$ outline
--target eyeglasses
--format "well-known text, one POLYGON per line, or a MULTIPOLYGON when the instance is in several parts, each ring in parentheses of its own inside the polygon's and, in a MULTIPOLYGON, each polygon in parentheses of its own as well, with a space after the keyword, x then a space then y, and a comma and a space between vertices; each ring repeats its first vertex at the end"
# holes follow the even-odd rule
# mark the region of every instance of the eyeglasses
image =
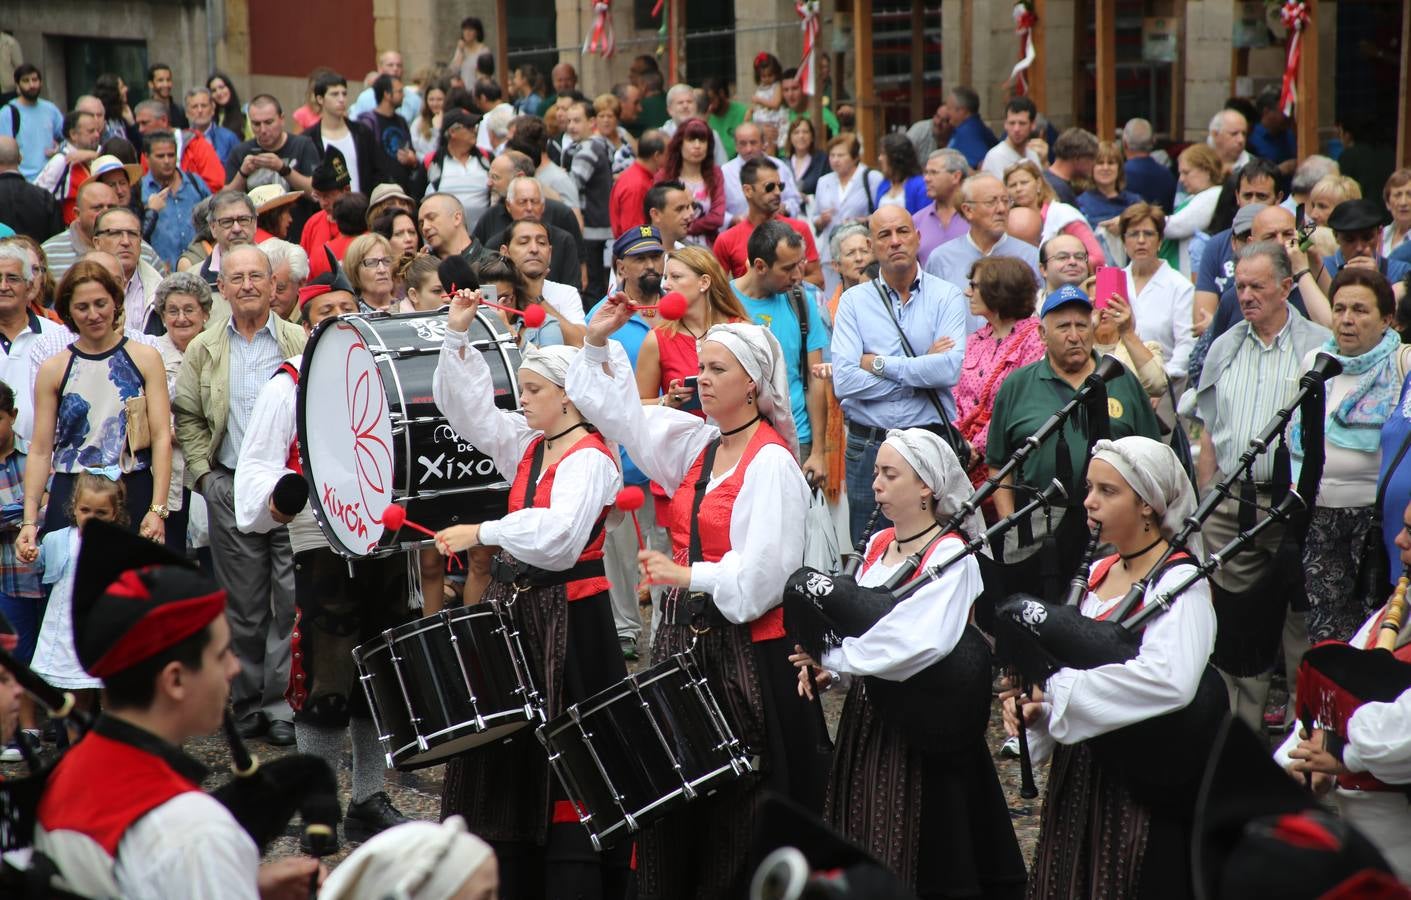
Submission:
POLYGON ((1125 233, 1125 237, 1135 240, 1155 240, 1160 237, 1159 233, 1153 230, 1132 230, 1125 233))
POLYGON ((999 209, 1008 207, 1012 205, 1010 198, 1006 196, 1001 196, 985 200, 963 201, 963 203, 975 206, 979 206, 991 209, 999 209))
POLYGON ((190 320, 194 320, 201 311, 201 306, 190 306, 176 307, 168 305, 163 311, 164 316, 173 320, 178 320, 184 318, 190 320))
POLYGON ((776 182, 771 183, 765 183, 757 186, 765 193, 767 194, 782 190, 782 183, 776 182))
POLYGON ((1089 258, 1088 252, 1059 252, 1052 255, 1048 258, 1048 262, 1055 262, 1061 264, 1071 261, 1082 262, 1087 262, 1089 258))
POLYGON ((94 233, 96 237, 110 237, 126 238, 130 240, 135 241, 140 239, 140 232, 133 229, 105 229, 94 233))
POLYGON ((378 257, 376 258, 366 258, 360 261, 360 267, 365 270, 374 270, 380 268, 390 268, 392 264, 391 258, 385 257, 378 257))
POLYGON ((263 284, 269 277, 267 274, 257 272, 247 275, 221 276, 221 280, 227 283, 238 287, 248 284, 252 286, 263 284))
POLYGON ((224 229, 229 229, 238 224, 243 227, 248 227, 255 222, 255 217, 247 214, 245 215, 219 218, 214 220, 215 224, 224 229))
POLYGON ((20 286, 28 283, 22 276, 10 273, 0 273, 0 285, 7 285, 20 286))

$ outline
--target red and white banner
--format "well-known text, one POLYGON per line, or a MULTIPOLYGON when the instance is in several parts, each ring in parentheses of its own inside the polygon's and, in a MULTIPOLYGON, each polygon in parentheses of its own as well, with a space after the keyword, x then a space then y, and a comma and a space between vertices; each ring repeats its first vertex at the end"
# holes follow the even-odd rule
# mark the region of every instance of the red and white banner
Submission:
POLYGON ((1302 48, 1302 32, 1311 20, 1311 15, 1307 4, 1298 0, 1286 0, 1280 12, 1281 19, 1287 31, 1287 54, 1280 98, 1280 107, 1286 116, 1293 115, 1297 102, 1297 90, 1296 83, 1302 48))
POLYGON ((1019 42, 1019 60, 1013 67, 1009 80, 1012 84, 1015 96, 1028 94, 1027 70, 1031 67, 1037 57, 1032 31, 1037 22, 1037 18, 1029 2, 1018 2, 1013 8, 1013 16, 1015 23, 1015 32, 1019 42))
POLYGON ((583 53, 599 53, 607 59, 615 53, 615 40, 611 15, 610 0, 597 0, 593 4, 593 20, 590 33, 584 38, 583 53))
POLYGON ((817 92, 816 77, 816 65, 819 29, 819 0, 796 0, 795 5, 796 12, 800 18, 803 32, 803 48, 802 59, 797 69, 797 76, 802 92, 808 96, 812 96, 817 92))

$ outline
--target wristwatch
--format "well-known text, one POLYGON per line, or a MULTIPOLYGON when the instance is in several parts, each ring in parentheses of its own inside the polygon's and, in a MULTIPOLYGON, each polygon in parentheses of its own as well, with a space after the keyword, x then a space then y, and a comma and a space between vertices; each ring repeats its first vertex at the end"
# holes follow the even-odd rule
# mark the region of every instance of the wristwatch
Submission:
POLYGON ((169 514, 169 510, 167 506, 163 504, 154 504, 149 507, 149 511, 155 514, 160 518, 164 520, 168 518, 169 514))
POLYGON ((292 169, 289 163, 285 162, 280 169, 278 174, 287 178, 291 173, 292 169))
POLYGON ((871 364, 871 370, 874 375, 882 375, 885 368, 885 358, 879 355, 875 356, 871 364))

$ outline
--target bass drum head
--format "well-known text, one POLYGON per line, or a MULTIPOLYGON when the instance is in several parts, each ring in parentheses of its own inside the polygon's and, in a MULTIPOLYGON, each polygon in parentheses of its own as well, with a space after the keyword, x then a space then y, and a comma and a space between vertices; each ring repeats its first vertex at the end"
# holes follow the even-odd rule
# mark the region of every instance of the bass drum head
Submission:
POLYGON ((364 334, 365 324, 359 317, 329 319, 314 331, 305 350, 297 402, 301 454, 310 488, 310 501, 321 528, 336 551, 349 556, 366 556, 378 547, 385 533, 381 514, 394 500, 394 450, 390 408, 375 356, 364 334))

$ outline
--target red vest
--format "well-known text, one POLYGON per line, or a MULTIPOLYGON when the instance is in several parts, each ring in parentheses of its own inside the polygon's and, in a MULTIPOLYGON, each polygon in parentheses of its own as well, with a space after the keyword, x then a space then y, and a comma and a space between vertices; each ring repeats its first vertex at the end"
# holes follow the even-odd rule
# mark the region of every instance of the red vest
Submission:
MULTIPOLYGON (((895 527, 889 527, 879 532, 864 556, 862 571, 866 571, 884 555, 890 542, 895 539, 895 527)), ((958 532, 948 532, 930 546, 917 569, 907 578, 908 582, 919 576, 925 569, 931 555, 938 549, 945 538, 953 537, 964 540, 958 532)))
MULTIPOLYGON (((1089 578, 1088 585, 1089 591, 1096 591, 1111 569, 1120 559, 1120 554, 1114 554, 1100 560, 1093 568, 1089 578)), ((1193 559, 1188 553, 1182 551, 1172 555, 1170 562, 1185 559, 1193 559)), ((1104 621, 1116 607, 1096 617, 1097 621, 1104 621)), ((1144 606, 1144 600, 1137 605, 1133 612, 1140 611, 1144 606)))
MULTIPOLYGON (((762 422, 731 474, 705 495, 700 506, 698 526, 703 561, 718 562, 731 548, 730 529, 733 510, 747 467, 762 447, 773 444, 789 450, 788 446, 768 422, 762 422)), ((702 450, 670 501, 670 526, 675 562, 689 566, 689 544, 696 483, 700 477, 706 451, 702 450)), ((782 605, 777 605, 749 624, 752 641, 757 642, 785 637, 782 605)))
MULTIPOLYGON (((603 438, 598 433, 589 433, 572 445, 561 459, 542 472, 535 490, 533 508, 549 508, 553 484, 558 466, 576 452, 598 451, 612 459, 612 455, 603 438)), ((525 508, 524 500, 528 490, 530 474, 536 449, 544 439, 541 435, 531 441, 517 469, 508 497, 508 509, 511 513, 525 508)), ((609 590, 609 580, 604 575, 570 582, 566 586, 567 599, 571 601, 583 599, 609 590)), ((584 562, 602 559, 605 536, 604 520, 610 507, 605 507, 595 527, 595 533, 576 562, 584 562)))
POLYGON ((147 813, 179 794, 201 790, 198 786, 179 774, 163 759, 135 746, 91 731, 64 755, 48 781, 38 809, 38 823, 48 832, 64 830, 83 834, 95 841, 111 856, 115 856, 121 839, 126 830, 147 813))
MULTIPOLYGON (((304 474, 299 449, 297 434, 291 443, 286 461, 286 468, 301 475, 304 474)), ((287 374, 293 381, 297 389, 300 377, 300 371, 289 362, 282 362, 273 377, 277 377, 281 373, 287 374)))
MULTIPOLYGON (((1367 772, 1345 773, 1337 777, 1337 785, 1342 789, 1375 792, 1398 792, 1406 790, 1404 785, 1388 785, 1367 772)), ((1371 650, 1375 649, 1381 625, 1387 613, 1385 604, 1377 617, 1363 645, 1363 650, 1371 650)), ((1403 662, 1411 663, 1411 642, 1395 648, 1391 651, 1394 657, 1403 662)))

